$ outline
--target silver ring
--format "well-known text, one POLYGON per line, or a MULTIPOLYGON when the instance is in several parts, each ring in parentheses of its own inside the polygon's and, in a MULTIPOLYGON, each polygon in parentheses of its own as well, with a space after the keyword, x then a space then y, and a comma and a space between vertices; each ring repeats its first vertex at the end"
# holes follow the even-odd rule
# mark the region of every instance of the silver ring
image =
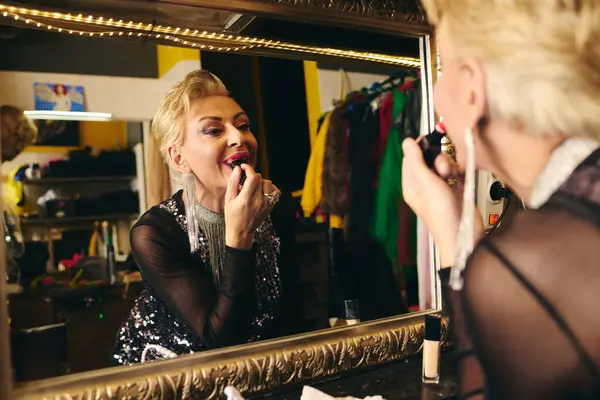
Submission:
POLYGON ((264 194, 265 197, 267 198, 269 207, 271 207, 275 206, 278 202, 280 198, 281 194, 279 191, 276 190, 268 194, 264 194))

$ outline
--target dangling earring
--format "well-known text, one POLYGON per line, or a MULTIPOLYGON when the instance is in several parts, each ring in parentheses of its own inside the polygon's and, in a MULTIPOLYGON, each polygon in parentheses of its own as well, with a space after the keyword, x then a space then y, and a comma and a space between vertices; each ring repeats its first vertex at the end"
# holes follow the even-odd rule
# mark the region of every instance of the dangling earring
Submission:
POLYGON ((199 250, 199 223, 196 214, 197 205, 195 175, 191 172, 187 172, 183 174, 182 181, 184 201, 188 235, 190 246, 190 252, 195 253, 199 250))
POLYGON ((465 130, 466 158, 466 168, 462 210, 461 219, 459 224, 458 235, 456 245, 456 258, 450 274, 450 285, 453 289, 458 291, 462 289, 463 285, 463 281, 462 272, 466 266, 467 261, 473 250, 474 244, 475 190, 475 174, 476 170, 475 166, 474 139, 474 133, 471 127, 465 130))

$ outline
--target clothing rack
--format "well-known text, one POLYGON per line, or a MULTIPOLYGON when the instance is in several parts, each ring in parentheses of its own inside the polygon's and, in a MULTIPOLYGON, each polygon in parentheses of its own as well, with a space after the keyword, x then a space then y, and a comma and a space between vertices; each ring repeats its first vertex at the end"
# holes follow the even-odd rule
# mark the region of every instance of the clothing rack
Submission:
POLYGON ((406 207, 393 207, 397 194, 394 171, 400 171, 397 148, 401 145, 399 129, 394 125, 400 114, 406 120, 420 121, 420 101, 413 101, 420 96, 410 93, 420 77, 416 72, 399 70, 393 74, 347 93, 334 103, 336 108, 322 116, 318 127, 325 125, 327 129, 319 132, 307 171, 307 178, 303 199, 304 212, 313 212, 319 207, 330 211, 330 224, 328 232, 329 286, 330 313, 332 317, 344 317, 344 300, 359 300, 362 320, 369 320, 407 312, 409 306, 418 304, 418 285, 413 278, 417 275, 416 258, 413 254, 413 219, 406 207), (385 155, 385 184, 381 185, 380 174, 385 155), (389 131, 394 139, 390 147, 394 151, 387 151, 389 131), (405 278, 411 271, 410 294, 407 288, 405 278), (353 207, 345 203, 344 197, 352 197, 353 207), (373 212, 376 203, 383 211, 380 215, 373 212), (407 245, 398 250, 400 238, 407 245), (386 215, 388 209, 397 211, 386 215), (397 229, 393 229, 394 222, 398 224, 397 229), (395 100, 399 106, 394 108, 395 100))
MULTIPOLYGON (((369 87, 365 87, 358 91, 354 92, 355 93, 363 93, 367 95, 367 101, 370 101, 378 97, 383 93, 390 91, 399 86, 403 83, 406 78, 412 76, 412 74, 408 72, 404 71, 398 71, 392 75, 388 78, 380 82, 375 82, 369 87)), ((346 97, 348 97, 353 93, 351 93, 346 97)))

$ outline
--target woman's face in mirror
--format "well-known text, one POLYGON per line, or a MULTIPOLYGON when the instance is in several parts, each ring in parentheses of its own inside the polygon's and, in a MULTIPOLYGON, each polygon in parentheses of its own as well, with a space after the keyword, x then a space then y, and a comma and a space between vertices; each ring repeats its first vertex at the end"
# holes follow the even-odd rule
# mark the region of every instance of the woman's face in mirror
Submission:
POLYGON ((185 166, 193 172, 203 187, 212 192, 224 192, 227 186, 227 182, 232 170, 229 163, 234 158, 242 158, 255 169, 257 160, 257 142, 251 131, 249 117, 233 99, 223 96, 212 96, 206 98, 196 99, 191 102, 190 110, 186 119, 184 136, 180 149, 180 153, 185 166))

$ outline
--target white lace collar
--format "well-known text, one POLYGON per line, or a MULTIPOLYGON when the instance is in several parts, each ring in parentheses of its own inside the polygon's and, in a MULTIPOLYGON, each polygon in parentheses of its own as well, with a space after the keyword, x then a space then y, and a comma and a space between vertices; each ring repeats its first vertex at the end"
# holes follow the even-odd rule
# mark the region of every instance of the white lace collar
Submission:
POLYGON ((590 155, 599 147, 599 143, 595 140, 582 138, 571 138, 566 140, 554 150, 548 162, 536 180, 531 195, 527 205, 535 210, 545 204, 549 199, 567 180, 576 168, 590 155))

